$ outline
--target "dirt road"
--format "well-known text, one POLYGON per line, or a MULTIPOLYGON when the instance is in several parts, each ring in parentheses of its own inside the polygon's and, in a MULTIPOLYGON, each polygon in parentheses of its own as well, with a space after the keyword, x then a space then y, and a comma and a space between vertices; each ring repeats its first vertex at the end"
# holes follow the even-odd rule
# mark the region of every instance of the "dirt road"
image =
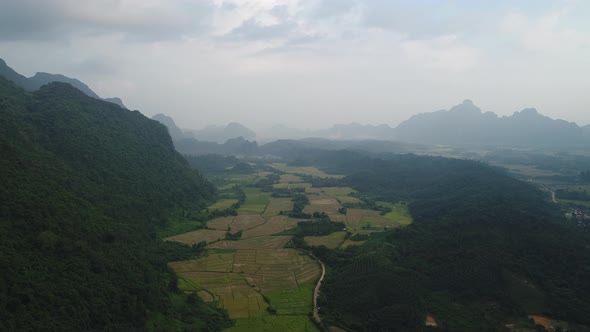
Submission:
POLYGON ((324 263, 312 254, 309 255, 319 262, 322 268, 322 273, 320 278, 314 290, 313 301, 313 318, 317 323, 321 323, 321 319, 319 315, 318 298, 321 285, 322 282, 325 276, 326 271, 324 263))

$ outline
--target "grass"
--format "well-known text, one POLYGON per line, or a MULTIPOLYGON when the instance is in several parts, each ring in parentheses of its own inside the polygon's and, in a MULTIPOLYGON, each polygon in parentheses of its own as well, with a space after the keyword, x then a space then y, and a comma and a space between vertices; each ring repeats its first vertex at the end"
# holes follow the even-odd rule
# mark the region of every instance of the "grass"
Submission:
POLYGON ((391 221, 393 221, 400 225, 405 226, 410 224, 414 221, 410 213, 406 204, 402 203, 394 203, 378 202, 378 204, 391 208, 393 212, 386 213, 383 217, 391 221))
POLYGON ((220 200, 214 204, 208 207, 210 211, 215 210, 224 210, 231 207, 232 205, 237 203, 239 201, 236 199, 224 199, 220 200))
POLYGON ((263 293, 270 301, 271 307, 275 309, 278 315, 306 315, 313 311, 313 287, 310 285, 306 285, 300 287, 282 290, 276 290, 264 292, 263 293))
POLYGON ((206 241, 207 243, 211 243, 224 238, 226 231, 218 230, 201 229, 196 231, 186 233, 165 238, 165 240, 179 242, 184 243, 189 245, 196 244, 202 241, 206 241))
POLYGON ((347 196, 355 192, 354 188, 348 187, 322 187, 321 190, 322 191, 327 194, 331 196, 347 196))
POLYGON ((290 166, 283 163, 276 163, 269 165, 272 167, 282 172, 287 173, 305 175, 322 178, 341 178, 344 176, 340 175, 329 174, 315 167, 304 167, 290 166))
POLYGON ((303 239, 309 245, 314 247, 318 247, 322 245, 330 249, 337 249, 342 245, 345 240, 346 232, 335 232, 325 236, 308 236, 303 239))
POLYGON ((347 230, 351 232, 366 229, 376 231, 382 231, 386 227, 393 227, 398 226, 396 222, 389 220, 380 215, 379 211, 360 209, 347 209, 346 222, 347 230))

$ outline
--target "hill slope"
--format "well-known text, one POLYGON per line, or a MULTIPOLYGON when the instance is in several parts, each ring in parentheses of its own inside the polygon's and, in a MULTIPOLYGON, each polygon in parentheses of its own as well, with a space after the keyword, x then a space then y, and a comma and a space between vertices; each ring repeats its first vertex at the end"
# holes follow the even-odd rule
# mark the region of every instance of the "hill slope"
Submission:
POLYGON ((172 208, 204 206, 214 191, 210 184, 189 168, 186 162, 174 149, 165 128, 137 112, 129 112, 113 104, 91 98, 67 84, 52 83, 33 93, 29 93, 0 78, 0 199, 0 325, 1 330, 142 330, 156 317, 172 326, 202 328, 207 324, 214 329, 224 325, 225 318, 222 314, 200 302, 184 309, 184 314, 175 311, 167 286, 173 278, 166 266, 167 254, 163 245, 154 235, 159 226, 165 224, 172 208), (190 314, 190 324, 185 314, 190 314))

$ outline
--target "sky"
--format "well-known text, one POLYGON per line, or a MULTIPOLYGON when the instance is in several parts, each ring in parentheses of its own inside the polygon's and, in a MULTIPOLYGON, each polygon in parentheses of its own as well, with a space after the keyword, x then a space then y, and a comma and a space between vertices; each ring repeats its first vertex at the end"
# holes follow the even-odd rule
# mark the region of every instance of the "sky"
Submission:
POLYGON ((29 77, 38 71, 63 74, 83 81, 102 97, 120 96, 129 108, 139 110, 147 116, 163 113, 173 117, 182 128, 196 128, 236 121, 255 129, 280 124, 303 128, 325 128, 337 123, 387 124, 395 126, 413 114, 447 109, 469 98, 483 110, 505 115, 531 107, 548 116, 576 122, 581 125, 590 124, 590 1, 580 0, 485 0, 101 0, 0 0, 0 55, 13 69, 29 77))

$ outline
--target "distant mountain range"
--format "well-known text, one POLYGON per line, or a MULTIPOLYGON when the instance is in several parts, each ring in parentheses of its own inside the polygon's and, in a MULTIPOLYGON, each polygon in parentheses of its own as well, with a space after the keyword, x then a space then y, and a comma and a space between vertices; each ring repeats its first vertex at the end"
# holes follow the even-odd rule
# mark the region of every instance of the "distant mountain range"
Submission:
POLYGON ((242 125, 235 123, 231 123, 226 126, 211 126, 201 130, 183 130, 177 126, 172 118, 163 114, 157 114, 151 118, 163 124, 167 127, 176 149, 183 154, 192 155, 220 154, 227 155, 250 155, 258 153, 258 143, 254 141, 255 133, 242 125), (249 137, 252 141, 247 140, 244 136, 249 137))
POLYGON ((66 83, 71 85, 81 91, 88 96, 110 102, 118 105, 125 109, 127 108, 123 103, 121 99, 116 97, 110 98, 101 98, 84 83, 74 78, 70 78, 60 74, 53 74, 41 72, 36 73, 33 77, 28 78, 20 74, 7 65, 5 61, 0 58, 0 75, 10 81, 28 91, 34 91, 38 90, 45 85, 54 82, 66 83))
POLYGON ((581 127, 574 123, 561 120, 555 120, 538 113, 536 109, 531 108, 516 112, 511 116, 500 117, 492 112, 483 112, 468 99, 461 104, 448 110, 418 114, 403 122, 395 130, 395 137, 400 140, 411 142, 431 144, 465 145, 512 146, 569 146, 586 145, 590 143, 589 126, 581 127))

